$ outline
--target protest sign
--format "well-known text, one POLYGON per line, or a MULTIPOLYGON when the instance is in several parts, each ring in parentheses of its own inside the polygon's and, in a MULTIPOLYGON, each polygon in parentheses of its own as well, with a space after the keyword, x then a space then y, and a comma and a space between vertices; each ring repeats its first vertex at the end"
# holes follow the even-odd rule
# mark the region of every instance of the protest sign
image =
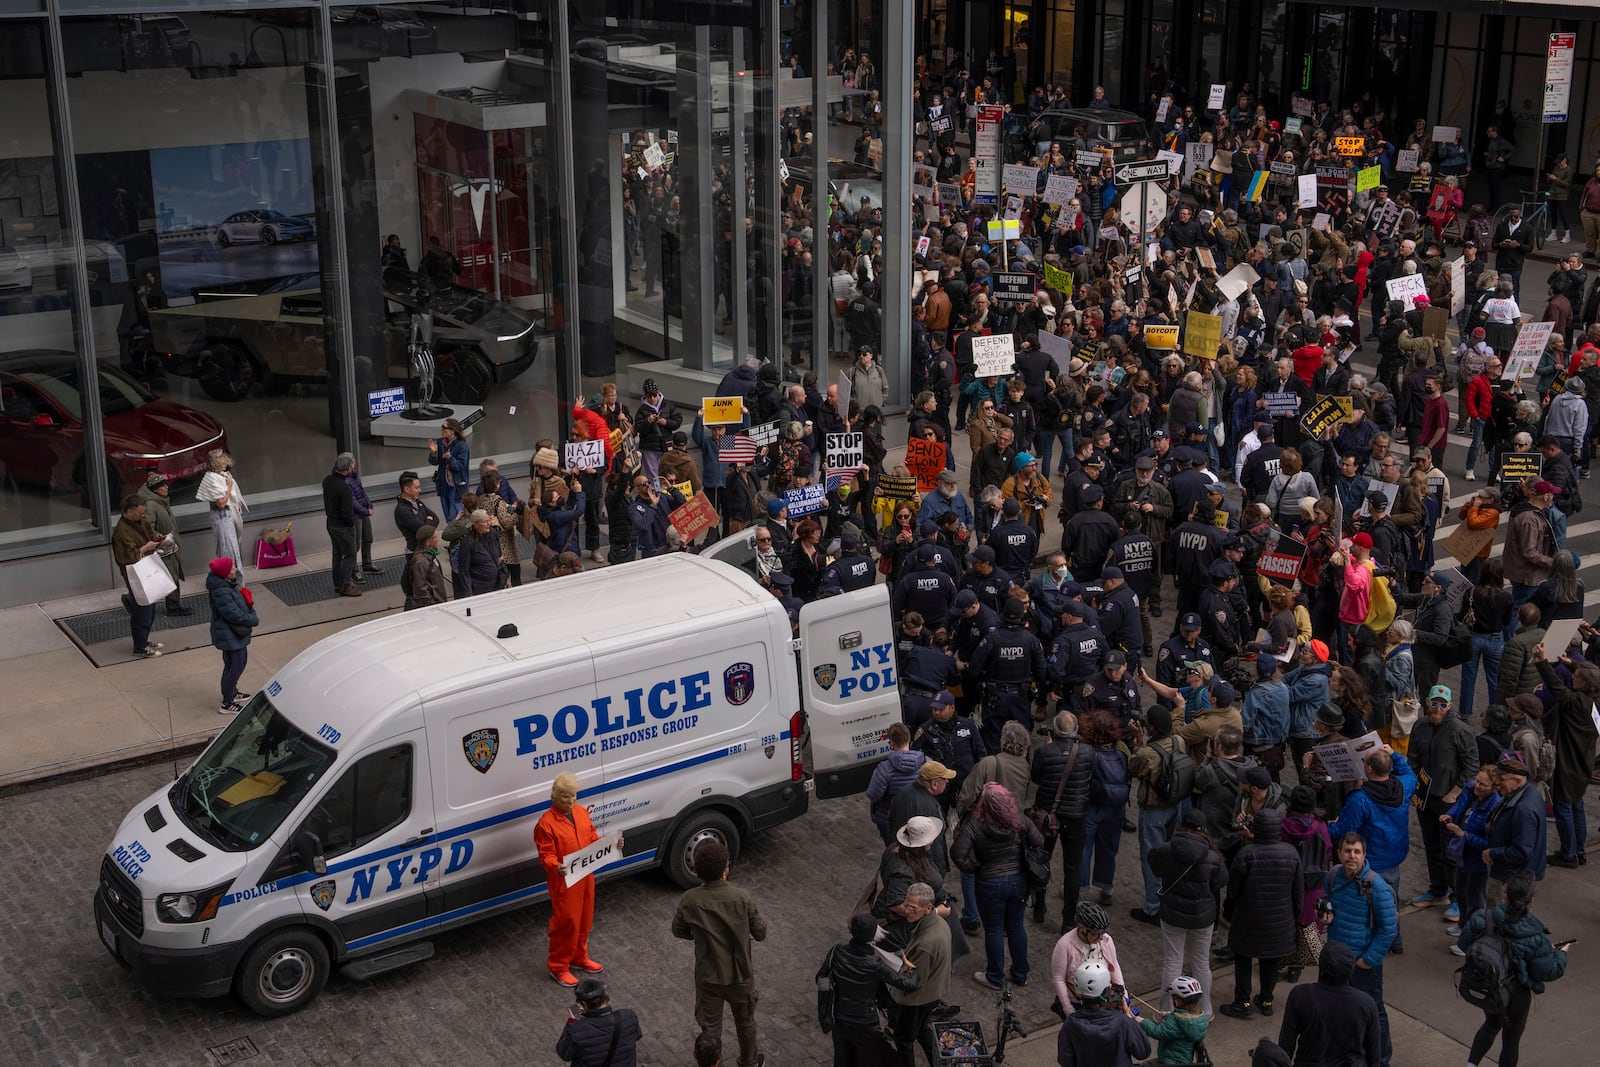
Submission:
POLYGON ((742 397, 705 397, 702 402, 704 425, 720 425, 742 423, 744 418, 742 397))
POLYGON ((1360 169, 1357 174, 1356 188, 1358 192, 1374 190, 1380 185, 1381 167, 1376 165, 1360 169))
POLYGON ((1465 261, 1464 257, 1459 257, 1449 263, 1451 283, 1451 299, 1450 314, 1459 316, 1465 309, 1468 298, 1465 261))
POLYGON ((1314 114, 1314 101, 1308 97, 1296 96, 1291 99, 1291 113, 1306 119, 1314 114))
POLYGON ((917 481, 915 477, 902 477, 883 475, 878 479, 876 487, 876 496, 887 499, 904 500, 916 499, 918 490, 917 481))
POLYGON ((1248 264, 1240 264, 1218 281, 1218 289, 1228 299, 1235 300, 1254 285, 1260 279, 1255 268, 1248 264))
POLYGON ((1213 252, 1208 248, 1204 246, 1196 246, 1195 250, 1197 258, 1202 267, 1213 272, 1216 270, 1216 264, 1213 252))
POLYGON ((1072 275, 1066 271, 1046 263, 1042 265, 1045 283, 1050 288, 1055 290, 1065 296, 1071 296, 1073 289, 1072 275))
POLYGON ((1301 418, 1301 425, 1308 436, 1317 437, 1328 427, 1350 421, 1353 410, 1353 397, 1349 395, 1329 395, 1318 397, 1314 405, 1301 418))
POLYGON ((746 432, 759 448, 763 448, 769 446, 777 440, 780 429, 778 420, 750 427, 746 432))
POLYGON ((1532 360, 1532 365, 1536 366, 1547 346, 1556 324, 1548 322, 1529 322, 1522 325, 1518 333, 1510 355, 1512 359, 1532 360))
POLYGON ((906 467, 915 476, 918 492, 927 492, 936 488, 939 474, 946 469, 946 446, 944 442, 915 438, 907 440, 906 467))
POLYGON ((1300 134, 1302 130, 1304 120, 1300 117, 1287 118, 1284 124, 1284 132, 1286 136, 1295 136, 1300 134))
POLYGON ((938 198, 941 206, 951 208, 959 207, 962 198, 959 184, 939 183, 938 188, 938 198))
POLYGON ((1267 412, 1274 417, 1294 416, 1299 413, 1300 398, 1298 394, 1292 391, 1278 391, 1264 394, 1267 412))
POLYGON ((826 438, 826 464, 829 469, 856 471, 863 464, 863 433, 858 431, 839 433, 827 433, 826 438))
POLYGON ((1335 138, 1335 148, 1337 153, 1342 156, 1353 157, 1358 157, 1363 155, 1365 151, 1365 138, 1360 136, 1340 136, 1335 138))
POLYGON ((1176 175, 1183 167, 1183 157, 1177 153, 1166 149, 1162 149, 1157 151, 1157 159, 1165 161, 1168 165, 1168 176, 1176 175))
POLYGON ((997 335, 972 337, 972 350, 975 374, 978 378, 999 376, 1009 374, 1015 365, 1015 358, 1013 338, 1010 333, 997 335))
POLYGON ((1501 464, 1500 481, 1519 481, 1529 478, 1539 477, 1541 473, 1542 458, 1539 453, 1519 453, 1510 452, 1501 454, 1501 464))
POLYGON ((1446 340, 1446 333, 1451 314, 1449 310, 1443 307, 1430 306, 1423 309, 1423 335, 1441 340, 1446 340))
MULTIPOLYGON (((1280 585, 1292 585, 1297 578, 1303 564, 1303 556, 1274 551, 1264 553, 1258 557, 1257 573, 1280 585)), ((1279 544, 1287 543, 1287 538, 1279 544)))
POLYGON ((1443 144, 1453 144, 1456 140, 1459 132, 1457 127, 1449 126, 1435 126, 1432 130, 1431 139, 1436 145, 1443 144))
POLYGON ((1159 99, 1155 120, 1158 123, 1164 123, 1166 119, 1172 104, 1172 96, 1163 96, 1159 99))
POLYGON ((605 468, 605 442, 600 440, 587 440, 564 443, 564 468, 568 470, 585 470, 605 468))
POLYGON ((1389 299, 1403 302, 1405 311, 1413 310, 1417 296, 1426 296, 1426 280, 1420 273, 1391 278, 1386 281, 1386 291, 1389 299))
POLYGON ((997 271, 991 275, 994 299, 1001 302, 1024 303, 1032 299, 1035 291, 1036 276, 1027 272, 1003 272, 997 271))
POLYGON ((1384 743, 1376 732, 1370 732, 1357 739, 1313 747, 1313 752, 1332 782, 1358 782, 1366 779, 1364 760, 1371 753, 1381 751, 1384 743))
POLYGON ((931 132, 936 136, 939 136, 951 132, 953 127, 953 120, 951 116, 947 115, 942 115, 931 120, 930 125, 931 132))
POLYGON ((1298 176, 1298 189, 1297 206, 1301 208, 1310 208, 1315 206, 1317 202, 1317 180, 1315 174, 1303 174, 1298 176))
POLYGON ((562 857, 561 861, 565 879, 565 885, 569 888, 621 858, 618 847, 619 835, 609 834, 590 845, 562 857))
POLYGON ((669 514, 668 519, 672 526, 677 529, 684 544, 694 541, 707 531, 716 527, 720 519, 705 493, 687 496, 686 503, 675 509, 669 514))
POLYGON ((930 238, 926 235, 918 236, 915 248, 915 256, 919 259, 926 259, 931 243, 930 238))
POLYGON ((1224 105, 1226 90, 1226 84, 1211 84, 1208 96, 1207 110, 1221 110, 1224 105))
POLYGON ((1040 350, 1052 359, 1061 371, 1068 367, 1072 351, 1070 339, 1047 332, 1037 335, 1040 350))
POLYGON ((1552 661, 1566 653, 1574 641, 1578 640, 1579 628, 1585 620, 1581 618, 1552 620, 1542 642, 1545 648, 1546 656, 1552 661))
POLYGON ((1396 171, 1410 173, 1418 170, 1419 154, 1418 150, 1399 150, 1395 166, 1396 171))
POLYGON ((1177 347, 1178 327, 1174 325, 1151 325, 1144 327, 1143 332, 1147 348, 1154 350, 1169 350, 1177 347))
POLYGON ((802 517, 825 509, 827 504, 825 486, 820 483, 799 488, 786 490, 784 496, 788 510, 788 514, 791 519, 802 517))
POLYGON ((1005 190, 1009 193, 1025 196, 1031 196, 1037 193, 1040 168, 1026 165, 1006 164, 1002 171, 1005 190))
POLYGON ((1191 310, 1185 315, 1183 349, 1184 353, 1207 359, 1213 359, 1217 357, 1221 339, 1222 320, 1220 316, 1201 313, 1191 310))
POLYGON ((645 165, 652 171, 660 168, 665 162, 665 152, 658 144, 652 143, 644 149, 643 157, 645 165))
POLYGON ((1329 229, 1331 225, 1331 217, 1328 213, 1318 212, 1314 216, 1311 226, 1312 230, 1325 231, 1329 229))
POLYGON ((1457 526, 1450 536, 1440 543, 1445 552, 1465 566, 1478 557, 1484 547, 1493 543, 1497 532, 1495 527, 1478 530, 1472 529, 1464 522, 1457 526))
POLYGON ((1050 175, 1047 179, 1043 195, 1044 201, 1060 206, 1066 206, 1078 193, 1078 183, 1075 177, 1067 175, 1050 175))

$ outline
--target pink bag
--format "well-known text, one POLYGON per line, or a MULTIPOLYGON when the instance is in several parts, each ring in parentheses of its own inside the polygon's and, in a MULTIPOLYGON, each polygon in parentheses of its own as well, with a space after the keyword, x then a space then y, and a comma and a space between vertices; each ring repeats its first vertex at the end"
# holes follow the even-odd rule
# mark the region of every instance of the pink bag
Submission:
POLYGON ((270 543, 263 538, 258 538, 255 563, 257 570, 285 567, 298 563, 292 536, 286 536, 280 543, 270 543))

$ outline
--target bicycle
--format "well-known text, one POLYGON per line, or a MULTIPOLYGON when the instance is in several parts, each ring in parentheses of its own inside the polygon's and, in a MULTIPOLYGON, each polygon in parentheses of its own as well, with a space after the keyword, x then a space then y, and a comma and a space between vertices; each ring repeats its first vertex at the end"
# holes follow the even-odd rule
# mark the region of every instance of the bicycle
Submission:
POLYGON ((1011 1008, 1011 983, 1008 976, 1002 979, 1002 986, 996 997, 996 1002, 999 1009, 996 1044, 992 1056, 992 1063, 999 1064, 1005 1061, 1007 1040, 1009 1036, 1014 1035, 1019 1038, 1027 1037, 1027 1032, 1011 1008))
MULTIPOLYGON (((1522 211, 1524 225, 1530 226, 1533 237, 1533 251, 1541 250, 1548 234, 1548 210, 1551 194, 1547 191, 1537 191, 1525 190, 1519 194, 1519 201, 1517 205, 1522 211)), ((1492 218, 1492 232, 1498 232, 1501 225, 1507 221, 1512 204, 1507 203, 1498 208, 1492 218)))

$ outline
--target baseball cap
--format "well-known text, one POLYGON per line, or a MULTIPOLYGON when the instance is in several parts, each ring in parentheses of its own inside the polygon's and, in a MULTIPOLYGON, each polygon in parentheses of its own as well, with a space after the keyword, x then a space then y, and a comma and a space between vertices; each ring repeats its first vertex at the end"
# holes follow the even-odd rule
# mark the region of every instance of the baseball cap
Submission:
POLYGON ((918 535, 923 538, 931 538, 937 536, 938 532, 938 526, 936 522, 930 519, 922 521, 918 527, 918 535))
POLYGON ((1007 498, 1002 505, 1002 510, 1004 515, 1010 518, 1014 518, 1020 515, 1021 509, 1021 504, 1016 498, 1007 498))
POLYGON ((979 601, 976 592, 970 589, 964 589, 957 593, 954 599, 953 604, 954 609, 958 611, 963 611, 971 607, 979 601))
POLYGON ((1152 432, 1151 437, 1152 441, 1157 440, 1166 439, 1171 435, 1164 429, 1157 429, 1152 432))
POLYGON ((795 580, 792 576, 780 571, 773 571, 768 575, 768 579, 772 585, 782 589, 787 589, 793 586, 795 580))
POLYGON ((1451 585, 1453 580, 1448 573, 1440 569, 1436 569, 1428 573, 1428 578, 1442 589, 1446 589, 1451 585))
POLYGON ((1127 655, 1121 651, 1113 650, 1107 654, 1104 666, 1109 668, 1127 665, 1127 655))
POLYGON ((1085 605, 1081 600, 1075 599, 1068 599, 1063 602, 1060 607, 1060 613, 1063 615, 1070 615, 1081 619, 1087 617, 1087 609, 1085 605))
POLYGON ((939 779, 951 780, 958 776, 956 771, 948 768, 939 761, 929 760, 921 765, 917 776, 920 781, 929 782, 939 779))
POLYGON ((1220 581, 1239 577, 1239 571, 1233 563, 1226 561, 1218 561, 1211 564, 1208 572, 1210 578, 1214 581, 1220 581))
POLYGON ((1199 615, 1193 612, 1182 614, 1179 621, 1179 628, 1184 629, 1199 630, 1202 625, 1199 615))
POLYGON ((1558 487, 1546 480, 1540 480, 1533 485, 1530 491, 1533 494, 1549 494, 1554 495, 1559 493, 1558 487))
POLYGON ((1214 676, 1209 686, 1214 707, 1223 708, 1231 706, 1237 698, 1237 694, 1231 683, 1219 676, 1214 676))
POLYGON ((769 500, 767 507, 770 517, 777 518, 787 505, 786 499, 779 497, 769 500))
POLYGON ((1367 501, 1371 509, 1375 511, 1387 511, 1389 507, 1388 497, 1384 493, 1377 491, 1373 491, 1367 495, 1367 501))
POLYGON ((938 558, 938 553, 936 547, 928 542, 918 547, 916 554, 916 559, 920 562, 935 562, 938 558))
POLYGON ((1204 433, 1204 426, 1200 423, 1196 421, 1192 421, 1186 425, 1185 432, 1190 436, 1204 433))
POLYGON ((987 545, 979 545, 971 552, 971 557, 975 562, 994 563, 996 558, 995 552, 993 548, 987 545))
POLYGON ((1424 458, 1432 460, 1432 451, 1429 447, 1420 445, 1412 450, 1410 459, 1415 460, 1424 458))
POLYGON ((1102 501, 1104 497, 1104 489, 1097 485, 1091 485, 1084 488, 1080 494, 1080 503, 1087 505, 1102 501))
POLYGON ((1369 533, 1361 532, 1353 536, 1350 540, 1352 546, 1368 549, 1370 550, 1373 546, 1373 540, 1369 533))
POLYGON ((1280 665, 1276 657, 1267 652, 1258 656, 1256 663, 1257 674, 1263 678, 1268 678, 1278 671, 1280 665))
POLYGON ((1103 567, 1101 574, 1102 581, 1109 579, 1116 579, 1121 580, 1125 578, 1124 573, 1120 567, 1113 565, 1107 565, 1103 567))
POLYGON ((955 705, 955 699, 949 691, 945 690, 941 690, 933 696, 930 703, 932 707, 937 708, 949 707, 955 705))
POLYGON ((1447 686, 1442 684, 1437 684, 1430 689, 1429 696, 1430 702, 1436 699, 1442 699, 1450 702, 1453 698, 1451 689, 1447 686))
POLYGON ((1023 619, 1026 615, 1027 609, 1021 600, 1014 598, 1007 598, 1003 607, 1003 618, 1008 621, 1017 621, 1023 619))

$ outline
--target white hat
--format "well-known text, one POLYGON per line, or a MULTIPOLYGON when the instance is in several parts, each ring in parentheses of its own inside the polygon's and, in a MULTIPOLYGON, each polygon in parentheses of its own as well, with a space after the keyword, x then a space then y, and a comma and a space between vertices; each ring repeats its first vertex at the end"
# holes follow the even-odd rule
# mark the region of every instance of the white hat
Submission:
POLYGON ((897 831, 896 838, 901 845, 912 848, 927 847, 940 837, 944 829, 944 820, 930 816, 913 816, 897 831))

